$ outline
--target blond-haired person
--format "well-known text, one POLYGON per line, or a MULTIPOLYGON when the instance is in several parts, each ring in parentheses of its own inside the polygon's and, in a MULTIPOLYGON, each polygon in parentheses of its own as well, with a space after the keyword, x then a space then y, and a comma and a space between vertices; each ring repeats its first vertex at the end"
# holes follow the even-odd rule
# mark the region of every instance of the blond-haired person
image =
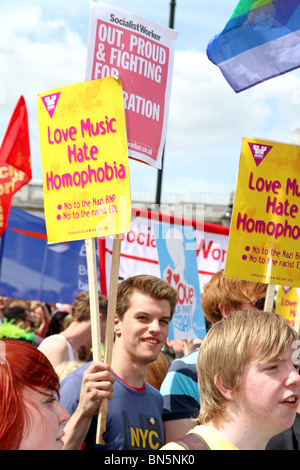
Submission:
MULTIPOLYGON (((199 411, 200 398, 198 389, 196 364, 197 358, 197 352, 192 352, 184 357, 176 360, 172 363, 167 374, 160 391, 164 399, 164 410, 163 414, 165 435, 165 443, 176 440, 189 431, 195 425, 191 418, 195 418, 199 411)), ((201 304, 203 312, 208 323, 216 323, 236 310, 250 309, 257 310, 264 310, 264 306, 267 289, 267 284, 224 277, 224 271, 222 270, 214 274, 204 287, 201 297, 201 304)))
MULTIPOLYGON (((298 336, 282 316, 273 313, 251 310, 233 312, 212 326, 205 338, 200 349, 197 364, 198 380, 201 399, 201 407, 198 418, 201 424, 194 427, 188 434, 194 433, 202 437, 211 450, 264 450, 271 437, 290 427, 294 421, 300 397, 300 379, 298 368, 299 360, 297 350, 298 336)), ((179 450, 183 448, 179 443, 167 443, 161 450, 179 450)))
POLYGON ((84 400, 84 406, 81 405, 80 390, 90 389, 98 374, 94 378, 90 370, 91 364, 84 366, 69 374, 61 383, 60 400, 63 405, 72 416, 78 417, 81 421, 80 430, 76 425, 77 438, 74 440, 74 427, 65 428, 65 449, 70 450, 76 449, 80 440, 84 440, 84 450, 157 450, 163 445, 164 441, 162 414, 163 400, 159 392, 145 381, 148 365, 156 360, 167 339, 170 322, 174 313, 177 300, 177 291, 165 281, 157 277, 149 275, 137 275, 124 280, 118 286, 115 322, 115 336, 111 364, 115 380, 113 388, 113 397, 108 404, 106 427, 103 437, 105 444, 96 444, 97 413, 98 409, 94 407, 92 401, 84 400), (83 418, 87 425, 83 427, 83 418))

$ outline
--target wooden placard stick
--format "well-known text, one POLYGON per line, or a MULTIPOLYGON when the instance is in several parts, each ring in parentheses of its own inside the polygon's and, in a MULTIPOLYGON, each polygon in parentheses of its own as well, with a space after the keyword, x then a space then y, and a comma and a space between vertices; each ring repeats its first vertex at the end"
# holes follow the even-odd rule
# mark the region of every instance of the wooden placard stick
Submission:
MULTIPOLYGON (((119 269, 120 262, 121 240, 120 235, 116 235, 113 241, 112 261, 111 266, 110 280, 108 304, 107 319, 106 323, 105 346, 104 363, 111 365, 114 336, 114 329, 116 306, 118 285, 119 269)), ((98 418, 96 437, 96 444, 100 444, 104 445, 105 443, 102 436, 106 429, 108 399, 103 399, 100 406, 98 418)))
POLYGON ((273 305, 275 294, 276 285, 270 284, 269 283, 267 290, 265 302, 264 306, 264 310, 268 312, 272 312, 273 310, 273 305))
POLYGON ((88 273, 89 293, 90 307, 91 329, 92 338, 93 358, 93 362, 99 362, 102 360, 101 353, 101 337, 100 324, 99 311, 98 288, 97 269, 96 264, 95 238, 90 238, 85 240, 88 273))

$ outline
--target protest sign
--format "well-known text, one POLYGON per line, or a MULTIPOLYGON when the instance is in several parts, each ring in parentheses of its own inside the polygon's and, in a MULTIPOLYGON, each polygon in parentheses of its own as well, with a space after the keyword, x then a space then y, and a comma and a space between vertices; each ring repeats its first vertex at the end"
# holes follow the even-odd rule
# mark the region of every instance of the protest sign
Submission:
POLYGON ((174 51, 177 34, 174 30, 155 23, 134 13, 99 2, 91 2, 90 26, 85 80, 93 80, 112 75, 120 77, 123 88, 124 104, 126 120, 129 157, 150 165, 158 169, 161 169, 161 159, 165 140, 168 117, 174 51))
POLYGON ((43 175, 43 180, 45 215, 48 239, 49 243, 91 238, 127 232, 130 222, 130 188, 126 132, 122 88, 119 80, 109 77, 102 79, 58 88, 38 94, 38 108, 39 128, 43 175))
POLYGON ((282 315, 292 327, 295 327, 297 311, 298 303, 298 290, 294 287, 278 286, 278 289, 276 303, 276 313, 282 315))
POLYGON ((239 170, 234 203, 225 269, 225 276, 240 279, 294 287, 300 286, 300 253, 299 249, 300 227, 299 201, 300 193, 299 183, 300 159, 300 150, 299 146, 251 138, 243 138, 239 170))
MULTIPOLYGON (((91 328, 92 334, 93 358, 95 362, 101 360, 100 326, 99 315, 95 238, 111 235, 117 235, 115 250, 117 255, 113 272, 118 272, 119 261, 118 248, 120 241, 118 234, 128 231, 131 214, 130 189, 126 130, 122 87, 120 81, 112 77, 108 77, 51 90, 38 95, 38 114, 43 173, 44 200, 47 234, 49 243, 85 239, 89 286, 91 328)), ((113 308, 116 288, 109 294, 107 322, 113 323, 115 312, 113 308)), ((96 444, 102 443, 102 434, 103 430, 101 415, 107 411, 100 408, 96 444)), ((118 277, 114 277, 111 288, 118 282, 118 277)), ((107 402, 102 405, 107 407, 107 402)))
MULTIPOLYGON (((130 228, 128 232, 122 235, 120 262, 119 280, 126 279, 137 274, 152 274, 160 277, 160 270, 154 229, 154 225, 158 223, 163 226, 171 227, 173 224, 186 227, 191 226, 194 230, 200 290, 202 292, 204 286, 210 279, 212 275, 224 267, 227 251, 229 228, 218 225, 202 222, 184 217, 184 212, 181 217, 150 210, 134 207, 132 209, 130 228)), ((101 292, 105 293, 109 291, 109 278, 111 266, 112 250, 113 239, 109 236, 104 239, 99 239, 99 263, 101 292)), ((166 228, 160 228, 162 232, 166 228)))
POLYGON ((201 298, 197 262, 194 230, 192 226, 172 225, 173 226, 155 224, 154 228, 161 275, 161 277, 177 290, 178 296, 177 304, 170 325, 168 338, 171 340, 176 339, 181 339, 185 340, 189 339, 204 338, 206 331, 205 319, 201 308, 200 299, 201 298))

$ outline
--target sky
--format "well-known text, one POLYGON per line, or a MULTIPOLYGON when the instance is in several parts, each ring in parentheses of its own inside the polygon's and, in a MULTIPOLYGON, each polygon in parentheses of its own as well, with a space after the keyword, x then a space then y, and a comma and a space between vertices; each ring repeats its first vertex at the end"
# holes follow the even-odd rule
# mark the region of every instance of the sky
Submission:
MULTIPOLYGON (((297 143, 297 131, 300 127, 300 73, 299 69, 261 84, 237 94, 230 87, 217 67, 206 57, 206 48, 210 39, 224 28, 238 0, 176 0, 174 28, 178 33, 176 42, 168 124, 165 147, 162 183, 162 193, 183 193, 196 192, 229 194, 235 190, 242 141, 242 137, 254 137, 276 141, 297 143)), ((26 0, 9 2, 0 0, 0 143, 3 137, 12 113, 21 94, 25 97, 28 113, 33 180, 42 180, 42 171, 37 114, 37 94, 54 88, 84 82, 89 27, 90 9, 89 0, 26 0)), ((131 11, 165 26, 169 26, 170 10, 170 0, 112 0, 105 3, 131 11)), ((157 170, 144 164, 130 159, 130 177, 131 191, 146 191, 153 192, 154 203, 157 184, 157 170)))

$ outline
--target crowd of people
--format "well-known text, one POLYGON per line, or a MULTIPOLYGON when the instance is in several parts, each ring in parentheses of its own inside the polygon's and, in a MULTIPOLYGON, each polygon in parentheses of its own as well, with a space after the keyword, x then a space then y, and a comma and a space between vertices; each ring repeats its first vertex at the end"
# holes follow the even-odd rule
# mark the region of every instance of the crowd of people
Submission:
MULTIPOLYGON (((80 292, 72 305, 51 305, 36 301, 0 298, 0 450, 162 450, 262 450, 299 449, 300 360, 298 335, 283 317, 274 312, 264 312, 264 305, 267 289, 265 284, 225 278, 221 269, 205 286, 201 298, 202 309, 206 319, 208 332, 202 341, 168 341, 169 324, 172 319, 177 301, 177 291, 164 280, 150 275, 133 276, 120 282, 117 293, 112 356, 111 364, 93 362, 89 292, 80 292), (101 444, 97 437, 99 429, 98 414, 103 401, 107 401, 107 413, 101 444)), ((104 346, 107 317, 107 298, 99 293, 99 310, 101 341, 104 346)))

